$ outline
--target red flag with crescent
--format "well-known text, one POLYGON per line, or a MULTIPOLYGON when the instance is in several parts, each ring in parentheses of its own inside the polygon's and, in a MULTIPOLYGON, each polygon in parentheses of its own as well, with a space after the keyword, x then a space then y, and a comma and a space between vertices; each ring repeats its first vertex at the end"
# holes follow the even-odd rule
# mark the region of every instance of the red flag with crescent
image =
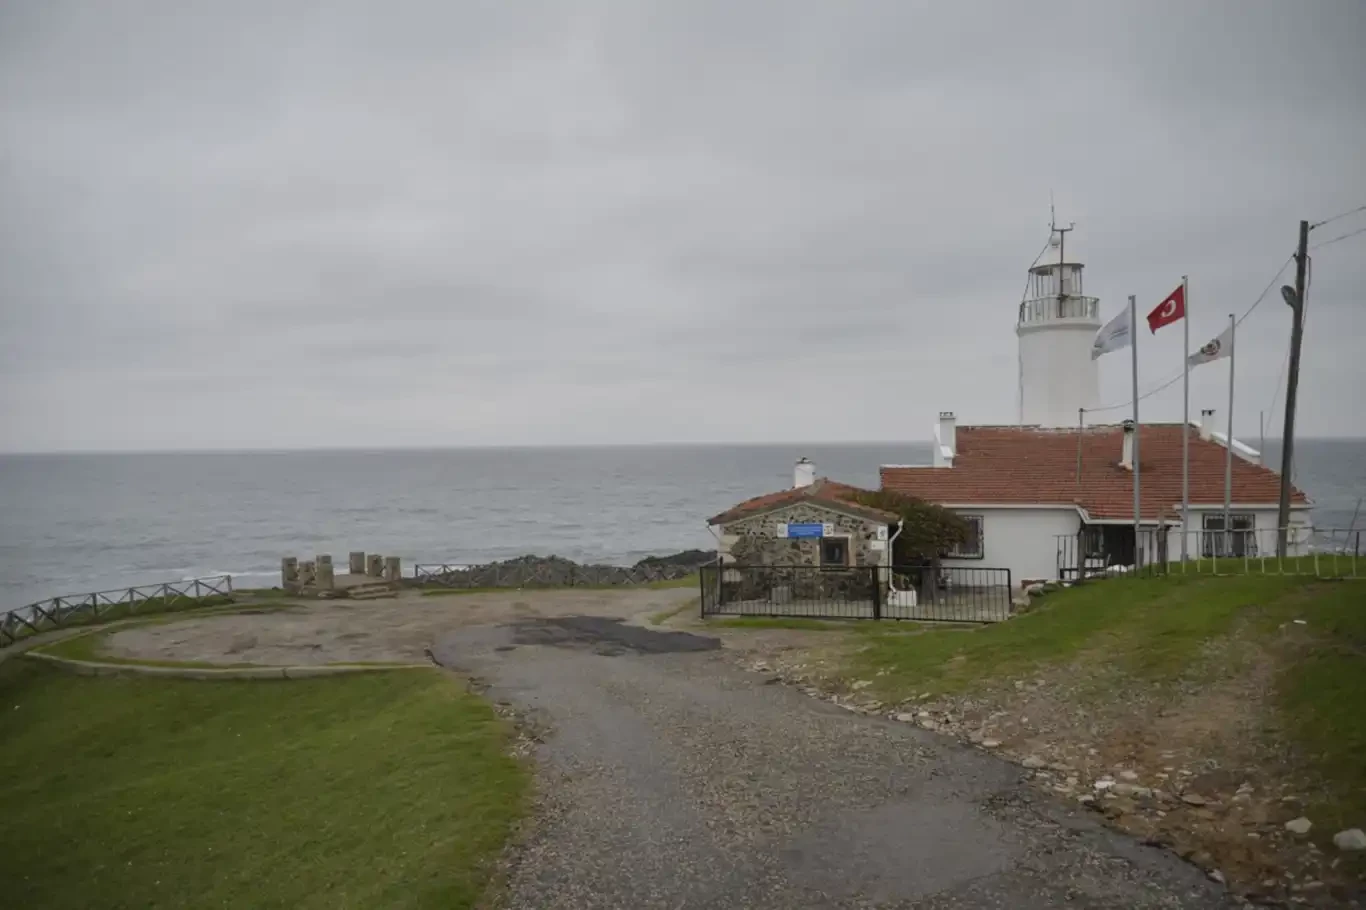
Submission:
POLYGON ((1184 285, 1180 285, 1146 316, 1151 332, 1155 333, 1160 328, 1184 318, 1185 312, 1184 285))

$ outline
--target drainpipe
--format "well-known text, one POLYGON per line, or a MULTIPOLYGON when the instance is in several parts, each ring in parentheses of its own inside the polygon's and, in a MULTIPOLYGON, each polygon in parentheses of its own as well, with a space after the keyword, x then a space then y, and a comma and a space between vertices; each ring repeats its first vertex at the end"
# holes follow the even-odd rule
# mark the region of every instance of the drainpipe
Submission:
POLYGON ((888 542, 887 555, 888 579, 887 578, 888 590, 891 592, 895 592, 893 577, 894 555, 894 543, 904 529, 904 518, 898 520, 896 532, 890 537, 888 542))

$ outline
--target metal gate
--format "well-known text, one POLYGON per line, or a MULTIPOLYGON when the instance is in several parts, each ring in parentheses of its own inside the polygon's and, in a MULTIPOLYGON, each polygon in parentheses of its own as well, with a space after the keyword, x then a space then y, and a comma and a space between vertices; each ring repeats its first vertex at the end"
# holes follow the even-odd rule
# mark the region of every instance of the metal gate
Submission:
POLYGON ((700 569, 702 616, 757 616, 826 619, 894 619, 959 622, 995 622, 1010 618, 1013 592, 1010 569, 1001 568, 909 566, 885 567, 844 567, 737 565, 707 565, 700 569))

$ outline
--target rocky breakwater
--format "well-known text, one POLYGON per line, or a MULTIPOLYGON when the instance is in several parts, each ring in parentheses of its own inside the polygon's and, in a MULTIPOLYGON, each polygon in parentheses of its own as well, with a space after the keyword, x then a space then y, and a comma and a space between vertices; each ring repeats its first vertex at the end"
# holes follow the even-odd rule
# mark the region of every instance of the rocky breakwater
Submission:
POLYGON ((455 569, 436 575, 423 576, 415 580, 418 584, 462 588, 603 586, 627 585, 683 579, 697 571, 699 567, 717 560, 715 551, 689 550, 664 556, 646 557, 630 567, 576 562, 562 557, 528 555, 504 561, 455 569))

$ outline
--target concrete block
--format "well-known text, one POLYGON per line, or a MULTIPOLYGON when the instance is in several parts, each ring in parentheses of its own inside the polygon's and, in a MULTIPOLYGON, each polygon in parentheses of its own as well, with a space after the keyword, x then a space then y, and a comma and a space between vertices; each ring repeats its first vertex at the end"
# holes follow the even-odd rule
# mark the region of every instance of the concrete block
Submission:
POLYGON ((316 563, 312 561, 304 561, 299 563, 297 577, 298 584, 304 587, 308 587, 314 585, 316 574, 316 563))
POLYGON ((320 590, 332 590, 334 586, 334 568, 330 556, 325 557, 320 556, 316 565, 315 579, 314 586, 320 590))
POLYGON ((380 578, 383 574, 383 557, 379 554, 368 554, 366 558, 366 563, 365 574, 371 577, 380 578))
POLYGON ((287 587, 297 583, 298 579, 298 561, 297 557, 284 557, 281 561, 282 586, 287 587))
POLYGON ((390 581, 397 581, 401 579, 401 558, 396 556, 385 557, 383 572, 383 579, 390 581))
POLYGON ((349 573, 355 575, 361 575, 366 573, 366 554, 362 551, 352 551, 349 555, 349 573))

